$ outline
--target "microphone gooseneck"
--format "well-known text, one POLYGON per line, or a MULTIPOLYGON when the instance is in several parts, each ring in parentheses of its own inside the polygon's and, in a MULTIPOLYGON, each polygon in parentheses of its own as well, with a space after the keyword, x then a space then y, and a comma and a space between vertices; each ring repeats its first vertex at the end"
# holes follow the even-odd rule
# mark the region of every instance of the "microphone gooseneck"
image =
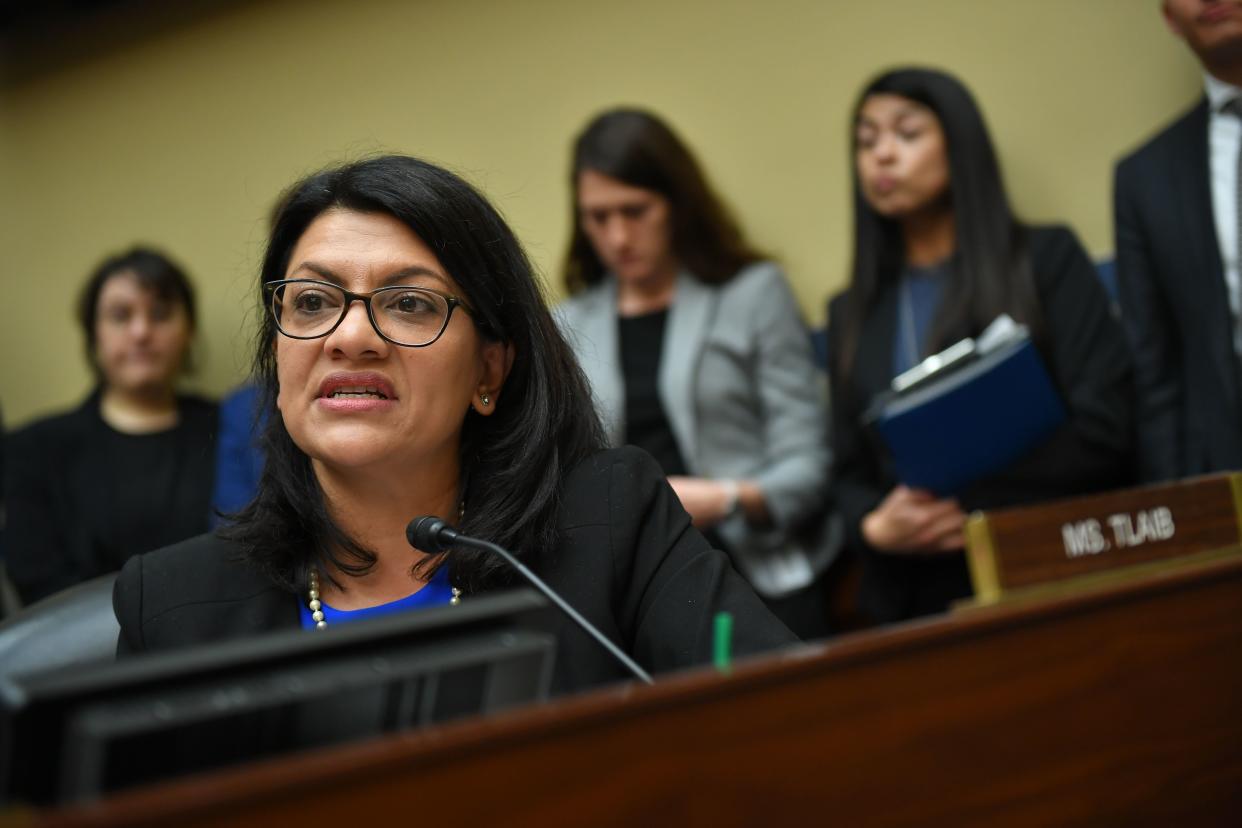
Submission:
POLYGON ((431 554, 447 551, 455 545, 476 549, 498 555, 512 566, 529 583, 533 586, 580 628, 587 633, 632 674, 645 684, 653 684, 652 677, 541 579, 507 550, 496 544, 462 534, 443 520, 435 516, 428 515, 414 518, 407 526, 406 537, 411 546, 431 554))

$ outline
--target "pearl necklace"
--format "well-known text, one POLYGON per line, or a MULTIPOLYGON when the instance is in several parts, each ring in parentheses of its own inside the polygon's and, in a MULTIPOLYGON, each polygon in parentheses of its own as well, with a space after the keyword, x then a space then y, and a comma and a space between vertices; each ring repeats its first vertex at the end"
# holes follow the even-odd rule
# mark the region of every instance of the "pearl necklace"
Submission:
MULTIPOLYGON (((322 630, 328 627, 323 610, 323 606, 320 600, 319 581, 318 573, 316 568, 311 568, 309 575, 308 604, 316 629, 322 630)), ((456 587, 452 587, 450 605, 456 606, 461 603, 462 591, 456 587)))

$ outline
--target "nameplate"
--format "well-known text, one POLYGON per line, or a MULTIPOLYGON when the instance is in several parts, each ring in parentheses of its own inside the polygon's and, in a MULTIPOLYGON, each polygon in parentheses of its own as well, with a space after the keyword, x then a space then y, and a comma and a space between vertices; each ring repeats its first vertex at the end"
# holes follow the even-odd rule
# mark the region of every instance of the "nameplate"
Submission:
POLYGON ((1158 561, 1190 556, 1242 543, 1242 473, 1228 473, 1017 508, 972 514, 966 528, 968 561, 977 602, 994 602, 1009 592, 1158 561))

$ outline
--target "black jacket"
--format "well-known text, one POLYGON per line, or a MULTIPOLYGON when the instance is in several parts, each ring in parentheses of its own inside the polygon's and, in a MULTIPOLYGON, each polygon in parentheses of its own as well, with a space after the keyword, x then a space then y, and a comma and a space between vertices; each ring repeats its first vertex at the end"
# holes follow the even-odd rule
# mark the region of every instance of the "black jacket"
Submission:
POLYGON ((1117 165, 1114 192, 1117 269, 1124 320, 1134 354, 1139 413, 1140 455, 1144 479, 1162 480, 1242 467, 1242 411, 1238 359, 1231 340, 1233 324, 1216 233, 1209 180, 1208 105, 1205 100, 1117 165))
MULTIPOLYGON (((734 616, 734 653, 744 655, 784 646, 797 640, 766 608, 720 552, 710 548, 691 523, 654 461, 640 450, 629 448, 600 452, 569 473, 564 482, 558 546, 526 564, 647 670, 656 673, 711 661, 715 613, 728 609, 734 616)), ((236 546, 214 535, 204 536, 130 560, 121 572, 114 591, 114 605, 121 628, 119 653, 168 649, 298 627, 301 595, 287 593, 238 560, 236 546)), ((553 692, 566 692, 628 676, 589 636, 561 617, 558 629, 558 657, 553 679, 553 692)))
POLYGON ((32 423, 7 438, 5 494, 8 521, 5 531, 6 568, 23 601, 28 603, 80 582, 119 569, 130 555, 150 551, 206 531, 209 527, 210 501, 214 476, 217 409, 214 403, 194 396, 178 397, 179 421, 173 429, 152 435, 124 435, 107 426, 100 413, 100 393, 94 392, 78 409, 32 423))
MULTIPOLYGON (((1040 353, 1069 411, 1068 421, 1043 444, 999 474, 971 486, 957 497, 964 510, 991 509, 1124 486, 1133 481, 1133 443, 1131 362, 1122 331, 1109 310, 1108 299, 1084 250, 1067 227, 1030 228, 1029 241, 1034 274, 1045 327, 1045 343, 1040 353)), ((892 377, 892 354, 897 312, 896 286, 884 294, 863 325, 848 384, 834 363, 831 367, 835 461, 833 489, 846 526, 846 542, 863 559, 862 606, 879 622, 943 610, 950 601, 971 594, 964 555, 901 555, 876 553, 862 539, 860 523, 899 482, 877 438, 862 426, 862 414, 875 395, 889 387, 892 377)), ((829 302, 830 355, 839 353, 845 293, 829 302)), ((980 331, 962 331, 961 336, 975 335, 980 331)))

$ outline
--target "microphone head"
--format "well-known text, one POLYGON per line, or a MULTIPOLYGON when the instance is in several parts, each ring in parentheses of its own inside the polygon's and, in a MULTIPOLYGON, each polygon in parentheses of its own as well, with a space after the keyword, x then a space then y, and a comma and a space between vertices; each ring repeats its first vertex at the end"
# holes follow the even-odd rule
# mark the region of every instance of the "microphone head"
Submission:
POLYGON ((441 538, 441 532, 446 529, 451 529, 445 521, 433 515, 426 515, 414 518, 407 526, 406 536, 410 545, 427 553, 433 554, 443 551, 446 546, 445 541, 451 543, 451 538, 441 538))

